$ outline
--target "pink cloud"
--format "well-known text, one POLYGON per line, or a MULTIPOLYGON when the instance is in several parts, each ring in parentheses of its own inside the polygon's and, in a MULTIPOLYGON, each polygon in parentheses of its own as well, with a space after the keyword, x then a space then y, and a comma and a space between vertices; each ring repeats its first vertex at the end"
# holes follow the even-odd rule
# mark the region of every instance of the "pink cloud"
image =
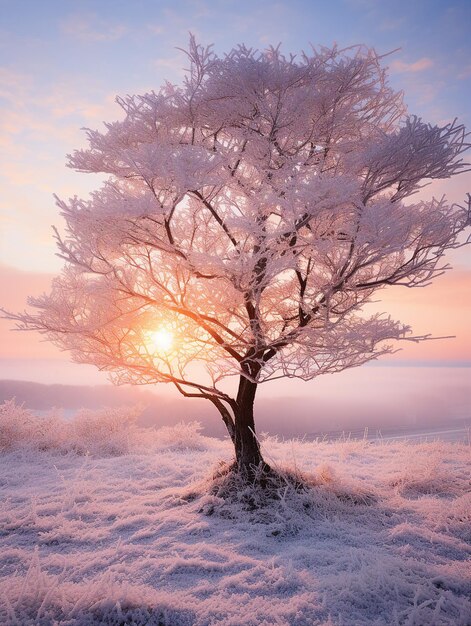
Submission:
POLYGON ((114 41, 121 38, 127 31, 126 27, 121 24, 114 24, 103 20, 99 20, 95 14, 75 14, 70 16, 61 22, 61 29, 65 34, 81 41, 90 42, 105 42, 114 41))
POLYGON ((387 18, 382 21, 379 26, 380 30, 385 31, 392 31, 397 30, 403 26, 405 21, 404 16, 399 18, 387 18))
POLYGON ((465 80, 471 77, 471 63, 462 69, 462 71, 456 76, 461 80, 465 80))
POLYGON ((15 71, 5 67, 0 67, 0 97, 18 106, 19 102, 23 103, 23 101, 27 96, 32 84, 32 79, 31 75, 15 71))
POLYGON ((400 60, 394 61, 390 64, 390 70, 400 73, 414 73, 421 72, 432 67, 434 64, 432 60, 428 57, 424 57, 413 62, 409 63, 400 60))

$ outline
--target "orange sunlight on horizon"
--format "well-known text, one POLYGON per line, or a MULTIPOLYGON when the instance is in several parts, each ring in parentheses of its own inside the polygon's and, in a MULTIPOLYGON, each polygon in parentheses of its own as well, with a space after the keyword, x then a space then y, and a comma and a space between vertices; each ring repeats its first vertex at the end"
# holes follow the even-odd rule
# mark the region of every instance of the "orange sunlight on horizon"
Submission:
MULTIPOLYGON (((380 360, 385 365, 390 361, 433 363, 440 362, 444 365, 469 362, 471 355, 471 330, 469 324, 471 309, 471 270, 456 269, 439 278, 428 288, 409 289, 389 288, 378 293, 379 300, 370 308, 385 313, 411 327, 415 335, 431 334, 436 337, 453 335, 453 338, 417 343, 397 342, 398 352, 380 360)), ((25 365, 21 368, 31 376, 36 361, 39 378, 44 379, 44 367, 40 360, 47 360, 76 369, 75 383, 91 366, 77 366, 71 363, 70 355, 61 351, 35 332, 12 332, 13 322, 0 319, 0 360, 14 360, 25 365)), ((28 273, 14 268, 0 265, 0 281, 4 287, 1 305, 8 310, 17 311, 25 309, 28 295, 36 296, 49 289, 52 275, 28 273)), ((176 347, 177 336, 174 328, 162 324, 147 332, 149 351, 164 357, 176 347)), ((51 383, 58 370, 51 368, 51 383)), ((97 379, 104 380, 104 374, 97 372, 97 379)))

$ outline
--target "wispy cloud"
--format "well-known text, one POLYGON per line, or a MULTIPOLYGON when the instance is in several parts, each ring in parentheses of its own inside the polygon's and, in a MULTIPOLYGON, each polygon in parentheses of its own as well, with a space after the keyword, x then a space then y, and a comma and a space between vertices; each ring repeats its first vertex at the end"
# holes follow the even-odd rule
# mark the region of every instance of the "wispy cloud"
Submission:
POLYGON ((378 0, 346 0, 346 4, 352 6, 353 8, 365 10, 374 10, 378 8, 378 0))
MULTIPOLYGON (((86 88, 86 84, 83 90, 78 89, 76 85, 67 80, 53 84, 48 93, 38 99, 37 103, 41 106, 48 116, 54 119, 66 118, 70 116, 77 116, 86 123, 95 122, 100 122, 112 113, 117 117, 120 111, 114 104, 115 98, 115 94, 105 94, 97 92, 90 98, 83 97, 82 94, 86 88)), ((93 89, 90 85, 89 90, 93 89)))
POLYGON ((94 14, 74 14, 69 16, 61 22, 61 30, 65 34, 81 41, 90 42, 107 42, 114 41, 126 35, 127 29, 123 24, 114 23, 100 19, 94 14))
POLYGON ((164 26, 155 24, 148 24, 146 28, 153 35, 162 35, 166 32, 164 26))
POLYGON ((471 77, 471 63, 470 63, 465 67, 458 73, 457 78, 461 80, 465 80, 471 77))
POLYGON ((19 99, 23 99, 30 88, 32 84, 32 76, 21 72, 18 72, 7 67, 0 67, 0 98, 16 104, 17 106, 19 99))
POLYGON ((180 52, 172 56, 166 57, 161 57, 157 58, 153 61, 153 65, 156 69, 164 74, 166 78, 170 75, 176 77, 181 78, 184 72, 184 66, 188 64, 186 57, 180 52))
POLYGON ((399 18, 385 18, 379 25, 379 29, 382 31, 393 31, 397 30, 403 26, 405 22, 404 16, 399 18))
POLYGON ((434 65, 433 61, 427 57, 423 57, 413 62, 405 62, 400 60, 394 61, 389 66, 392 71, 400 73, 414 73, 421 72, 430 68, 434 65))

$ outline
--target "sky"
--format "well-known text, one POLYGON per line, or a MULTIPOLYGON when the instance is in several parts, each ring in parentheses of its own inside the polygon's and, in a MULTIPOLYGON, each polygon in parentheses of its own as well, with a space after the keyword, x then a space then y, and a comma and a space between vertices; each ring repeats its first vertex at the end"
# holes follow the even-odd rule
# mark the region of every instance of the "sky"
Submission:
MULTIPOLYGON (((301 0, 287 2, 214 0, 118 0, 108 1, 0 0, 0 271, 0 305, 13 310, 24 309, 27 295, 37 295, 47 289, 52 276, 60 270, 61 262, 55 254, 51 225, 62 225, 52 196, 84 196, 100 185, 101 177, 76 173, 65 167, 66 155, 86 143, 82 127, 96 128, 121 116, 114 97, 157 89, 166 80, 179 83, 187 60, 179 48, 186 48, 190 31, 221 54, 240 42, 258 49, 281 43, 283 51, 298 53, 312 45, 346 47, 360 43, 375 48, 389 67, 390 84, 403 92, 409 111, 437 125, 456 118, 471 128, 471 46, 469 38, 471 2, 461 1, 301 0)), ((413 399, 415 382, 433 368, 451 368, 471 415, 471 334, 468 321, 471 313, 471 259, 469 249, 461 248, 447 259, 455 269, 427 289, 386 291, 378 308, 411 325, 418 334, 453 335, 457 338, 405 346, 403 350, 377 364, 389 370, 390 385, 373 365, 338 378, 344 403, 354 399, 359 387, 381 389, 387 395, 396 384, 413 399)), ((0 319, 0 378, 28 379, 43 382, 92 384, 104 381, 104 376, 90 367, 71 364, 67 356, 32 334, 11 333, 10 323, 0 319)), ((335 395, 335 381, 319 381, 303 384, 286 381, 265 392, 266 397, 300 395, 307 398, 324 390, 326 398, 335 395)), ((426 187, 421 193, 424 198, 445 193, 452 202, 462 202, 471 187, 470 173, 426 187)), ((443 394, 452 393, 451 387, 443 382, 443 394)))

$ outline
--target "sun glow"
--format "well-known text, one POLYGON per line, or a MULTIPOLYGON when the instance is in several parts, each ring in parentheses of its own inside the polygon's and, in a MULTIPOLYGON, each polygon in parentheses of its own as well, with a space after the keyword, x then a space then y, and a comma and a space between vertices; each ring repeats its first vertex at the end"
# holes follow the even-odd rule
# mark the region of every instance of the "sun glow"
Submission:
POLYGON ((169 330, 165 328, 159 328, 158 330, 149 332, 147 336, 147 346, 151 351, 156 352, 162 354, 168 354, 171 350, 173 346, 174 342, 174 337, 173 333, 169 330))

